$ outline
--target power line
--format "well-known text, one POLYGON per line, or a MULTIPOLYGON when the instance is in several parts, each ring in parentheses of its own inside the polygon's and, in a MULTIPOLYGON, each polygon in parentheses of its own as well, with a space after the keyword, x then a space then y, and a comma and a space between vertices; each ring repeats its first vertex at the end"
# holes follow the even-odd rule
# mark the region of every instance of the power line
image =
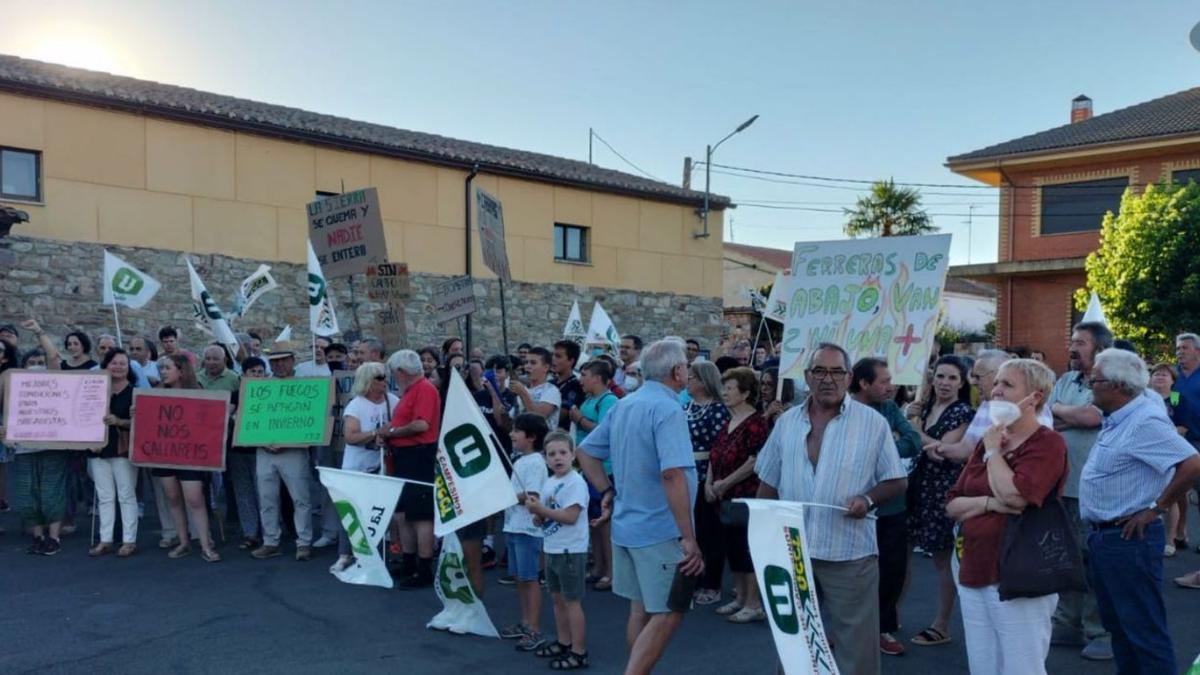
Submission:
MULTIPOLYGON (((713 163, 712 167, 716 167, 749 173, 810 180, 815 180, 842 183, 865 184, 869 185, 879 182, 878 180, 829 177, 764 170, 713 163)), ((995 189, 988 186, 961 184, 929 183, 893 181, 895 185, 913 187, 955 188, 972 190, 989 189, 995 189)))
POLYGON ((591 130, 592 135, 597 139, 620 159, 633 168, 644 175, 659 182, 666 182, 656 176, 646 171, 628 159, 619 152, 594 130, 591 130))
MULTIPOLYGON (((847 191, 863 194, 867 188, 846 186, 848 185, 825 184, 779 178, 773 178, 757 175, 748 175, 713 169, 712 173, 733 177, 770 183, 795 185, 847 191)), ((972 195, 956 192, 922 191, 921 195, 951 196, 960 198, 972 195)), ((992 190, 992 194, 978 193, 980 197, 999 196, 994 192, 994 188, 978 188, 992 190)))

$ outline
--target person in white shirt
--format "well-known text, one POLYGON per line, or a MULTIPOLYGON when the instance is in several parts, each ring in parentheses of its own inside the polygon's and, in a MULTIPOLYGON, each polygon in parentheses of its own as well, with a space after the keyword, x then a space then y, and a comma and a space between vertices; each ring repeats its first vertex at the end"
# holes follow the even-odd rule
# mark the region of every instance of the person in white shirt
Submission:
POLYGON ((542 529, 534 523, 533 516, 524 504, 530 496, 540 496, 548 473, 546 463, 541 453, 544 439, 549 429, 544 416, 534 413, 523 413, 515 419, 511 435, 514 451, 520 455, 513 465, 511 483, 519 502, 505 510, 503 530, 506 534, 509 571, 515 579, 521 610, 521 622, 500 630, 500 637, 506 639, 518 639, 517 650, 534 651, 544 646, 544 639, 540 632, 541 594, 539 582, 539 565, 542 548, 542 529))
POLYGON ((529 378, 528 387, 516 379, 510 380, 509 388, 521 401, 521 410, 542 416, 550 429, 558 428, 559 410, 562 404, 561 395, 557 386, 548 381, 552 357, 547 349, 540 347, 530 348, 525 361, 526 371, 529 378))
POLYGON ((330 377, 331 371, 326 361, 325 350, 331 343, 330 338, 317 336, 314 340, 313 355, 313 360, 303 362, 296 366, 295 371, 295 377, 330 377))
POLYGON ((560 431, 547 434, 544 446, 546 461, 553 475, 543 483, 544 502, 536 495, 526 496, 526 507, 543 530, 543 548, 546 558, 546 585, 552 597, 556 628, 556 642, 547 644, 534 653, 540 657, 554 657, 550 668, 556 670, 571 670, 589 666, 585 634, 586 624, 582 604, 585 583, 589 537, 586 513, 590 501, 586 481, 572 466, 575 459, 574 444, 570 434, 560 431))

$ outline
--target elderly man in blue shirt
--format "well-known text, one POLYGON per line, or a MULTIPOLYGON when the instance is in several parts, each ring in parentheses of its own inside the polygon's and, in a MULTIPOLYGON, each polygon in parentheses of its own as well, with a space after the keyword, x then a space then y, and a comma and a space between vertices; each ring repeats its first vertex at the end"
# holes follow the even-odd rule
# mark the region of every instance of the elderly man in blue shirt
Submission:
POLYGON ((1113 652, 1120 673, 1177 673, 1161 590, 1165 533, 1162 517, 1172 503, 1200 477, 1200 454, 1177 433, 1162 407, 1142 395, 1149 382, 1147 366, 1136 354, 1111 347, 1097 356, 1088 381, 1093 393, 1093 403, 1104 415, 1100 432, 1083 468, 1080 481, 1080 516, 1091 530, 1088 539, 1089 561, 1088 570, 1103 624, 1111 632, 1113 652))
POLYGON ((586 477, 602 495, 602 518, 612 512, 613 592, 632 601, 626 634, 629 659, 625 673, 651 673, 690 605, 691 589, 682 600, 671 592, 675 576, 694 582, 705 569, 695 536, 692 517, 697 488, 697 474, 686 416, 676 397, 686 386, 689 374, 683 341, 668 338, 648 346, 641 354, 641 367, 647 382, 634 393, 617 402, 606 417, 584 440, 577 457, 586 477), (601 461, 611 459, 615 487, 610 484, 601 461))

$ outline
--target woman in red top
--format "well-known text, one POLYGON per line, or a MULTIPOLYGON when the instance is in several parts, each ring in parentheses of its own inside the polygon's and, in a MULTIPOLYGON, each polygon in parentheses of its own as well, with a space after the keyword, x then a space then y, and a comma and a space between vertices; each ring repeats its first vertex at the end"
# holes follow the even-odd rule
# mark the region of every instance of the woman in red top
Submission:
POLYGON ((1005 527, 1010 515, 1020 514, 1027 505, 1039 506, 1055 491, 1061 492, 1068 470, 1066 445, 1060 434, 1040 424, 1036 417, 1053 387, 1054 375, 1045 365, 1030 359, 1018 359, 1005 362, 997 374, 991 400, 1018 404, 1021 416, 1006 428, 993 425, 976 448, 947 497, 947 515, 961 523, 958 548, 959 567, 957 580, 971 673, 1043 675, 1051 637, 1051 619, 1057 603, 1058 594, 1001 601, 998 592, 998 561, 1005 527))
MULTIPOLYGON (((706 501, 714 508, 720 508, 726 516, 731 515, 732 498, 754 498, 760 483, 753 470, 757 453, 766 442, 769 432, 766 417, 758 412, 755 406, 758 392, 758 379, 750 368, 740 367, 726 371, 722 376, 722 398, 732 416, 710 448, 710 466, 703 488, 706 501)), ((739 623, 762 621, 765 617, 748 547, 746 523, 735 524, 731 518, 723 517, 721 521, 722 546, 735 580, 735 600, 716 609, 718 614, 727 615, 730 622, 739 623)))

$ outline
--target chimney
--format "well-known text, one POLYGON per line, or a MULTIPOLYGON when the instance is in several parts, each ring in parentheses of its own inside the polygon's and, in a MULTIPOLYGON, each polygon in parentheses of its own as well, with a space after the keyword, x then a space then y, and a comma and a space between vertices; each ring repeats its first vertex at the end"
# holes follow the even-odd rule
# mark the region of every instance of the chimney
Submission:
POLYGON ((1071 106, 1071 113, 1070 120, 1072 124, 1080 122, 1091 118, 1093 114, 1092 105, 1092 100, 1088 97, 1084 95, 1080 95, 1073 99, 1071 106))
POLYGON ((685 189, 691 189, 691 178, 693 161, 691 157, 684 157, 683 177, 682 186, 685 189))

